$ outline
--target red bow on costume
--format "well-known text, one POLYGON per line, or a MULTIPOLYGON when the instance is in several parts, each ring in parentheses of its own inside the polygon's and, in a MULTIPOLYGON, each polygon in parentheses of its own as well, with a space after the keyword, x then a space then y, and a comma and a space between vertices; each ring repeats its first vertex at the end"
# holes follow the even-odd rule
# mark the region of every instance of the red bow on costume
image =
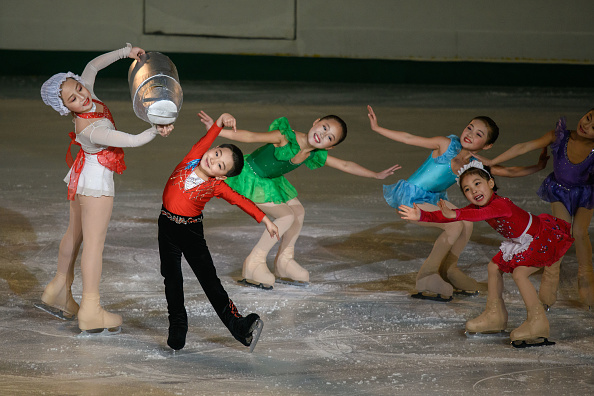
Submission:
MULTIPOLYGON (((71 170, 70 174, 70 178, 68 186, 68 200, 74 200, 77 190, 79 178, 85 163, 85 151, 81 148, 74 160, 71 153, 71 147, 74 142, 75 145, 82 146, 76 140, 76 134, 70 131, 69 136, 71 139, 66 156, 66 162, 71 170)), ((98 162, 106 168, 121 175, 126 168, 124 160, 124 152, 122 148, 116 147, 109 147, 93 155, 97 155, 98 162)), ((97 100, 92 100, 102 105, 104 109, 104 113, 95 112, 76 115, 82 118, 107 118, 115 126, 112 116, 108 108, 101 102, 97 100)))

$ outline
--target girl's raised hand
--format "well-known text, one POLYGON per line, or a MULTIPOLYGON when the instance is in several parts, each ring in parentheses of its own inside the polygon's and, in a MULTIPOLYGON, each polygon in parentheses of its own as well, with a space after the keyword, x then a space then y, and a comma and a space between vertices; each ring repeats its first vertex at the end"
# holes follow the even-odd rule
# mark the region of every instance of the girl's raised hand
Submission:
POLYGON ((401 166, 397 164, 385 170, 378 173, 377 174, 376 179, 382 180, 393 174, 394 174, 395 171, 401 169, 401 166))
POLYGON ((443 199, 439 199, 441 200, 438 203, 438 207, 439 207, 441 211, 443 216, 447 218, 452 219, 456 218, 456 214, 455 211, 448 207, 443 199))
POLYGON ((134 59, 138 61, 140 61, 140 56, 144 54, 145 54, 145 52, 142 48, 136 47, 132 47, 130 53, 128 57, 134 59))
POLYGON ((378 126, 378 123, 377 118, 371 106, 369 104, 367 107, 368 113, 368 117, 370 121, 370 123, 371 129, 375 131, 378 126))
POLYGON ((421 211, 415 203, 413 208, 404 205, 400 205, 398 209, 398 212, 402 219, 406 220, 419 221, 421 217, 421 211))
POLYGON ((200 111, 200 113, 198 113, 199 118, 200 116, 200 121, 205 125, 207 130, 209 130, 212 125, 214 124, 214 120, 206 113, 204 111, 200 111))
POLYGON ((219 127, 224 127, 231 128, 236 132, 237 132, 236 123, 236 119, 231 115, 227 113, 223 113, 216 122, 219 127))

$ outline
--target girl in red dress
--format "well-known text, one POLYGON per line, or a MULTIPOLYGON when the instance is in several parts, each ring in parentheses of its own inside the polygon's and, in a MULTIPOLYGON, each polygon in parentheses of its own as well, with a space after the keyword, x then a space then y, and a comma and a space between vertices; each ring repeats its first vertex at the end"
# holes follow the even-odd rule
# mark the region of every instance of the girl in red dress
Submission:
POLYGON ((497 188, 488 168, 478 161, 472 161, 460 170, 458 182, 464 195, 471 204, 463 208, 452 210, 441 200, 438 205, 442 211, 427 212, 415 207, 399 206, 399 212, 403 219, 408 220, 439 222, 449 222, 465 220, 474 222, 484 220, 507 239, 501 244, 500 250, 488 265, 488 294, 486 308, 482 314, 466 323, 466 331, 472 333, 488 333, 504 331, 507 326, 507 313, 502 296, 503 288, 503 272, 511 273, 527 308, 527 319, 522 325, 511 332, 510 336, 513 345, 517 347, 553 344, 548 341, 549 333, 549 323, 535 289, 528 277, 541 267, 550 266, 562 257, 574 241, 571 235, 571 225, 565 221, 546 214, 535 216, 519 208, 507 198, 498 196, 495 192, 497 188))

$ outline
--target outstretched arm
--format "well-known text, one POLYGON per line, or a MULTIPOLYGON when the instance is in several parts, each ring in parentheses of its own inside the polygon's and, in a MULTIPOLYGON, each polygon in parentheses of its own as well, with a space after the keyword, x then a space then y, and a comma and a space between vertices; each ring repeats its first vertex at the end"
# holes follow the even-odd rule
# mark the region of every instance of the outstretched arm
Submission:
POLYGON ((430 213, 440 220, 442 220, 438 222, 447 222, 451 221, 456 218, 456 212, 452 209, 447 206, 444 200, 440 199, 437 206, 439 207, 441 211, 430 212, 426 212, 422 210, 418 207, 416 202, 412 208, 404 205, 399 205, 398 212, 403 220, 422 221, 423 214, 425 217, 430 213))
POLYGON ((370 125, 372 130, 388 138, 405 144, 417 146, 434 150, 438 150, 440 155, 447 150, 451 140, 446 137, 442 136, 427 138, 411 134, 406 132, 390 130, 379 126, 377 118, 371 106, 367 105, 368 113, 368 117, 370 121, 370 125))
POLYGON ((545 168, 550 157, 547 153, 547 149, 548 148, 544 147, 539 157, 539 161, 535 165, 520 167, 519 166, 513 167, 508 167, 497 165, 493 166, 491 170, 493 175, 498 176, 510 177, 511 178, 516 177, 520 177, 530 175, 539 171, 545 168))
POLYGON ((491 160, 481 157, 476 156, 486 165, 495 165, 509 160, 533 150, 545 148, 546 147, 555 141, 555 132, 556 131, 552 130, 539 138, 534 140, 521 143, 515 145, 506 151, 495 158, 491 160))
MULTIPOLYGON (((254 132, 245 130, 241 130, 234 128, 234 131, 226 130, 222 130, 219 135, 223 137, 234 141, 250 143, 271 143, 280 145, 284 144, 284 138, 279 131, 261 132, 254 132)), ((207 131, 214 122, 212 118, 208 114, 203 111, 201 111, 198 115, 201 121, 205 126, 207 131)))
POLYGON ((391 167, 380 172, 375 172, 368 169, 354 162, 342 160, 332 156, 328 155, 326 161, 326 165, 344 172, 358 176, 378 179, 382 180, 391 175, 397 170, 402 167, 397 164, 391 167))
POLYGON ((108 66, 116 61, 127 57, 132 59, 139 60, 139 56, 145 53, 145 51, 138 47, 132 47, 131 44, 127 44, 127 46, 123 48, 100 55, 89 62, 80 77, 88 84, 87 88, 92 90, 98 71, 108 66))
POLYGON ((102 125, 93 127, 88 134, 90 140, 93 144, 116 147, 139 147, 153 140, 158 134, 162 134, 162 136, 167 136, 173 128, 173 126, 169 127, 159 126, 160 130, 156 125, 150 128, 141 133, 135 135, 112 129, 102 125))

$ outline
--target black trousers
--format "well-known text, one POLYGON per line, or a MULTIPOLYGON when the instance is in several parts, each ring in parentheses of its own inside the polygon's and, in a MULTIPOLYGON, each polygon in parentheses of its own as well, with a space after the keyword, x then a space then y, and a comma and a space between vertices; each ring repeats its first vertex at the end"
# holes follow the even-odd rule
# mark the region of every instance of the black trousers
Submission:
POLYGON ((238 330, 238 319, 242 318, 220 282, 204 237, 202 220, 202 216, 190 218, 175 215, 163 209, 158 221, 158 236, 161 265, 161 273, 164 278, 165 292, 167 301, 170 324, 179 323, 180 319, 188 324, 184 302, 183 280, 181 266, 182 253, 192 269, 212 306, 223 323, 235 335, 238 330))

